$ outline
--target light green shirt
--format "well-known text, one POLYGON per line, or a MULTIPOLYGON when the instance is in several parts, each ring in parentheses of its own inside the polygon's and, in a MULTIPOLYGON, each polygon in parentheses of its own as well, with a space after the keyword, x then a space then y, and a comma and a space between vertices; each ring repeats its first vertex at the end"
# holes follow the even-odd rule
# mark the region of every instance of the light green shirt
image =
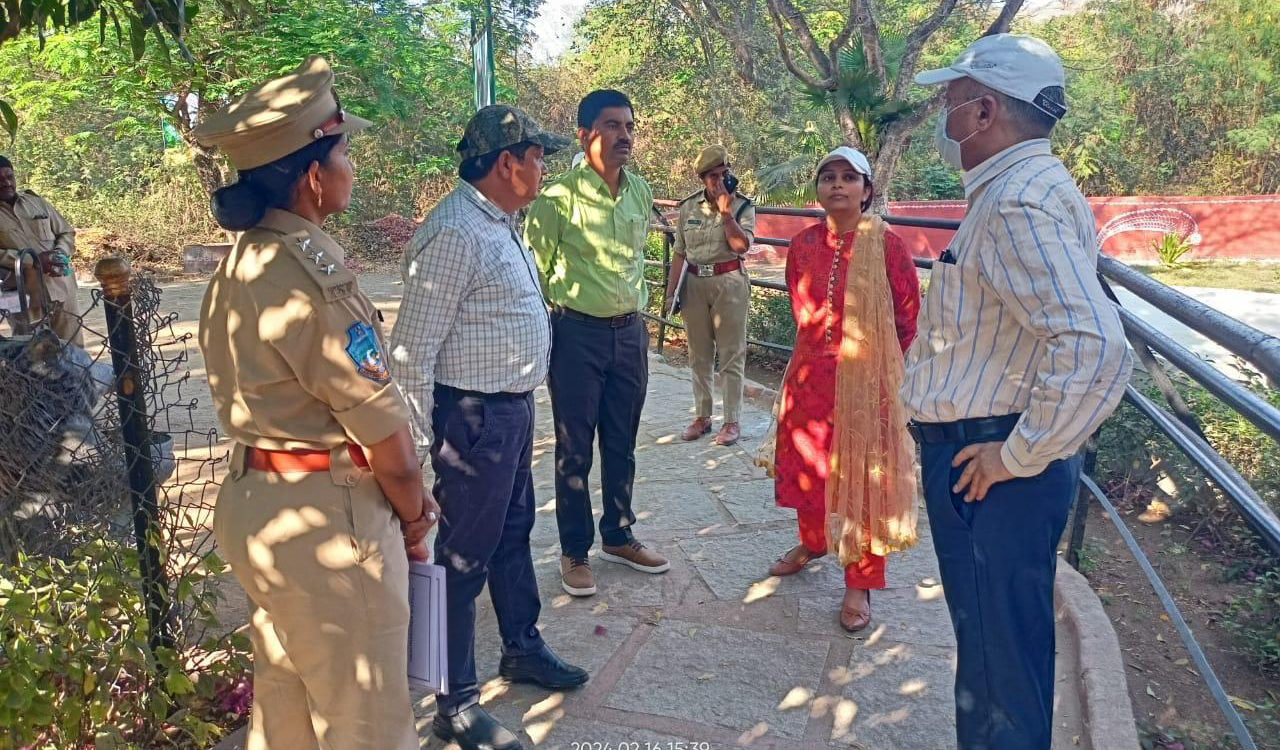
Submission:
POLYGON ((525 225, 525 240, 535 256, 545 297, 549 303, 597 317, 609 317, 635 312, 643 308, 649 298, 644 279, 644 249, 652 206, 652 192, 643 179, 624 169, 617 199, 613 198, 604 180, 585 162, 546 186, 530 206, 525 225))

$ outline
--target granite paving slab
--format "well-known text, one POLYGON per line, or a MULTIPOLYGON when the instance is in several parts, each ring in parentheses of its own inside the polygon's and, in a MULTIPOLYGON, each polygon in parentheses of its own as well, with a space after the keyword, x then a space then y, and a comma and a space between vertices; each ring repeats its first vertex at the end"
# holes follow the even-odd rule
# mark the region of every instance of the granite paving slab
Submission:
POLYGON ((789 697, 798 692, 812 694, 820 684, 827 654, 828 644, 711 625, 685 621, 664 620, 632 661, 605 705, 619 710, 657 715, 745 732, 764 722, 770 735, 799 739, 803 738, 808 714, 799 708, 786 708, 789 697))

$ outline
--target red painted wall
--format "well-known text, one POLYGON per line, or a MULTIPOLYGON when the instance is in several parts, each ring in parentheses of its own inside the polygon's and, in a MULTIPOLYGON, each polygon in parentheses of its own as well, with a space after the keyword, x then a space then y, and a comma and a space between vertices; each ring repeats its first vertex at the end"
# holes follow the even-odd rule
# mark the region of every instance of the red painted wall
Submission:
MULTIPOLYGON (((1263 196, 1195 197, 1105 197, 1088 199, 1101 230, 1112 219, 1124 216, 1131 220, 1139 210, 1151 218, 1181 225, 1182 231, 1199 235, 1199 242, 1185 259, 1231 259, 1280 260, 1280 195, 1263 196)), ((1106 254, 1127 261, 1155 261, 1151 245, 1164 232, 1160 228, 1120 233, 1104 241, 1103 250, 1106 254)), ((965 202, 896 202, 888 204, 890 214, 935 218, 961 219, 966 206, 965 202)), ((904 238, 914 253, 922 257, 936 257, 946 246, 952 232, 894 226, 894 231, 904 238)), ((816 220, 802 218, 758 215, 756 235, 763 237, 789 238, 816 220)), ((761 260, 785 258, 785 248, 759 248, 761 260)))

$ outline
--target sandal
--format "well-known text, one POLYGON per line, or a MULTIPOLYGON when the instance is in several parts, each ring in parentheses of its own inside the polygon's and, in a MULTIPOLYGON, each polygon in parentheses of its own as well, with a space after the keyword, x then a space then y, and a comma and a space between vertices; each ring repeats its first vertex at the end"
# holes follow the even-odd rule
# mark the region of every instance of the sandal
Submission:
POLYGON ((867 607, 866 611, 861 611, 847 608, 842 605, 839 617, 840 624, 844 630, 850 633, 855 633, 865 629, 871 624, 870 590, 867 590, 867 607))
POLYGON ((808 563, 826 555, 826 550, 815 552, 810 550, 803 545, 797 545, 775 561, 769 569, 770 576, 786 576, 793 575, 803 570, 808 563))

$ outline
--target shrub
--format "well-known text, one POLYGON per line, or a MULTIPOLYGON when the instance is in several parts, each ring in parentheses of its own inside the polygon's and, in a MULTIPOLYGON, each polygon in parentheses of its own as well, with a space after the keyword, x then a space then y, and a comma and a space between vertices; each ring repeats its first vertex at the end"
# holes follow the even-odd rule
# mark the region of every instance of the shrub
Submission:
POLYGON ((1158 240, 1154 241, 1152 247, 1158 259, 1163 267, 1173 269, 1182 267, 1181 258, 1191 251, 1194 246, 1186 240, 1175 234, 1165 234, 1158 240))
MULTIPOLYGON (((1097 474, 1100 484, 1119 501, 1121 495, 1135 495, 1140 504, 1148 498, 1158 483, 1177 494, 1174 511, 1189 516, 1189 522, 1200 528, 1202 521, 1215 529, 1229 548, 1221 550, 1237 560, 1230 575, 1267 569, 1260 553, 1253 548, 1254 538, 1227 498, 1183 454, 1136 409, 1125 402, 1105 424, 1098 438, 1097 474)), ((1207 391, 1181 374, 1174 376, 1175 384, 1212 446, 1240 473, 1271 508, 1280 512, 1280 452, 1272 439, 1207 391)), ((1280 571, 1272 570, 1257 576, 1248 594, 1235 598, 1222 622, 1236 636, 1237 648, 1268 674, 1280 672, 1280 571)), ((1280 406, 1280 391, 1266 388, 1256 375, 1247 375, 1241 384, 1276 406, 1280 406)), ((1163 398, 1145 376, 1135 374, 1135 386, 1159 404, 1163 398)))
POLYGON ((224 564, 211 552, 194 571, 174 581, 174 610, 187 612, 189 621, 177 624, 184 641, 196 644, 182 653, 162 647, 151 653, 136 550, 121 542, 105 537, 82 546, 67 560, 19 555, 13 563, 0 566, 0 741, 2 747, 110 748, 117 747, 207 747, 247 713, 247 643, 244 636, 216 634, 215 589, 205 584, 223 572, 224 564))
POLYGON ((748 315, 748 336, 757 340, 790 346, 794 345, 796 331, 789 298, 786 293, 760 288, 753 288, 748 315))
POLYGON ((1257 664, 1265 674, 1272 675, 1280 673, 1280 600, 1280 569, 1269 571, 1255 579, 1251 588, 1245 595, 1236 597, 1228 608, 1223 622, 1225 627, 1234 634, 1240 645, 1240 651, 1257 664))
MULTIPOLYGON (((1198 504, 1197 511, 1207 514, 1223 502, 1207 483, 1201 471, 1139 412, 1124 402, 1106 423, 1099 436, 1097 474, 1103 482, 1113 484, 1121 482, 1134 486, 1149 486, 1163 475, 1176 484, 1180 495, 1190 495, 1198 504)), ((1273 440, 1242 416, 1184 375, 1176 372, 1173 377, 1178 390, 1197 419, 1210 443, 1253 487, 1272 508, 1280 513, 1280 454, 1273 440)), ((1257 376, 1245 376, 1240 384, 1280 408, 1280 392, 1266 387, 1257 376)), ((1147 396, 1163 406, 1164 398, 1144 375, 1135 373, 1134 384, 1147 396)))

